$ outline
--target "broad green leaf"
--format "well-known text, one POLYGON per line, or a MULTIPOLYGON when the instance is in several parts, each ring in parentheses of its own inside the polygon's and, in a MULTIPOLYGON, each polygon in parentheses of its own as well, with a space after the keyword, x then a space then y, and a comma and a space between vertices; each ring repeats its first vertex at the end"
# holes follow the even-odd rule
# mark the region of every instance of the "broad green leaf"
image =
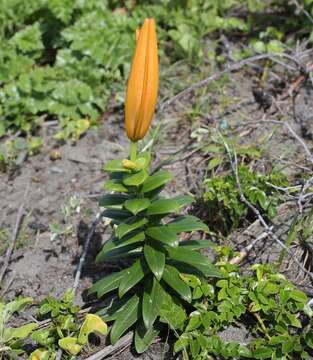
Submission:
POLYGON ((168 293, 164 292, 162 305, 160 311, 160 321, 164 323, 167 323, 171 328, 172 329, 176 330, 177 329, 182 329, 187 318, 186 312, 184 308, 178 300, 174 297, 169 295, 168 293))
POLYGON ((190 303, 192 299, 192 296, 190 288, 183 280, 181 280, 179 271, 174 267, 169 265, 166 265, 164 270, 162 279, 172 288, 186 301, 190 303))
POLYGON ((104 211, 103 210, 102 216, 105 217, 109 218, 115 221, 120 222, 124 221, 131 217, 132 215, 129 211, 122 209, 108 209, 104 211))
POLYGON ((145 233, 142 231, 134 235, 133 232, 129 234, 120 239, 114 237, 105 243, 101 251, 102 256, 105 256, 107 252, 109 252, 120 247, 121 247, 144 241, 145 237, 145 233))
POLYGON ((130 173, 130 170, 124 167, 122 161, 123 163, 123 160, 115 159, 110 161, 104 165, 104 170, 110 172, 121 172, 130 173))
POLYGON ((143 152, 139 154, 135 162, 136 165, 138 169, 144 169, 148 167, 150 163, 151 159, 151 155, 150 152, 143 152))
POLYGON ((18 327, 12 328, 7 327, 7 328, 4 329, 4 337, 5 341, 8 341, 14 339, 23 339, 27 337, 31 332, 37 328, 38 328, 38 324, 36 323, 30 323, 18 327))
POLYGON ((139 299, 137 295, 134 295, 124 306, 122 311, 118 315, 112 327, 110 334, 110 339, 113 346, 118 340, 125 332, 128 329, 140 318, 139 303, 139 299))
POLYGON ((149 207, 150 203, 150 200, 145 198, 137 198, 139 199, 135 199, 127 200, 124 205, 125 208, 135 215, 149 207))
POLYGON ((114 297, 113 300, 107 299, 107 301, 106 301, 108 305, 104 307, 95 314, 99 315, 105 322, 111 321, 114 321, 124 309, 128 302, 130 298, 130 296, 126 296, 121 299, 114 297))
POLYGON ((129 174, 125 175, 123 179, 123 183, 128 186, 138 186, 142 184, 146 179, 148 176, 148 174, 146 170, 142 170, 134 174, 129 174))
POLYGON ((111 249, 110 251, 101 252, 97 255, 96 260, 96 262, 99 262, 107 260, 108 261, 112 261, 127 257, 131 257, 138 253, 142 248, 140 243, 134 243, 136 244, 132 244, 111 249))
POLYGON ((124 192, 128 192, 128 188, 123 185, 122 183, 117 180, 108 180, 104 185, 104 189, 108 191, 124 192))
POLYGON ((290 292, 290 297, 294 300, 298 302, 305 303, 308 301, 307 295, 303 292, 299 290, 298 290, 295 289, 290 292))
POLYGON ((146 329, 143 323, 139 323, 136 328, 135 335, 135 347, 136 351, 140 354, 146 351, 151 344, 159 334, 160 330, 153 327, 146 329))
POLYGON ((165 214, 175 212, 179 209, 179 206, 177 202, 173 199, 160 199, 155 201, 148 207, 146 215, 154 215, 165 214))
POLYGON ((150 227, 145 230, 146 235, 154 239, 162 242, 170 246, 177 246, 179 242, 177 235, 178 234, 169 227, 165 225, 161 226, 156 226, 150 227))
POLYGON ((146 329, 150 329, 155 321, 159 313, 160 309, 162 305, 164 291, 161 287, 157 279, 154 276, 152 280, 151 277, 146 284, 144 289, 142 307, 142 311, 143 319, 146 329))
POLYGON ((148 221, 148 220, 144 218, 129 224, 123 223, 119 225, 118 226, 116 230, 116 234, 118 238, 121 238, 126 235, 132 231, 140 228, 145 225, 148 221))
POLYGON ((199 270, 204 273, 205 276, 218 277, 223 277, 222 273, 211 263, 207 257, 195 251, 181 247, 175 248, 168 247, 167 249, 169 257, 174 260, 180 262, 188 264, 199 270))
POLYGON ((150 269, 154 274, 159 281, 162 277, 163 271, 164 271, 165 261, 165 254, 160 250, 148 244, 145 244, 144 249, 144 255, 147 263, 150 269))
POLYGON ((5 305, 5 311, 10 314, 12 314, 15 312, 17 312, 25 308, 25 307, 33 302, 33 299, 30 297, 27 297, 23 298, 18 298, 12 301, 5 305))
POLYGON ((144 183, 143 184, 142 188, 142 192, 145 193, 149 192, 165 184, 172 179, 172 174, 166 171, 158 171, 158 172, 148 177, 144 183))
POLYGON ((78 341, 80 344, 84 345, 88 343, 88 337, 90 333, 98 333, 102 335, 107 335, 108 330, 107 327, 106 323, 97 315, 93 314, 87 314, 79 332, 78 341))
POLYGON ((144 277, 148 270, 144 260, 140 259, 135 262, 132 266, 125 270, 118 289, 119 297, 122 297, 125 293, 139 282, 144 277))
POLYGON ((216 245, 212 241, 208 240, 184 240, 186 241, 181 241, 179 244, 179 246, 185 249, 196 250, 198 250, 213 247, 216 245))
POLYGON ((103 278, 98 281, 89 289, 89 293, 93 293, 96 292, 98 297, 99 298, 103 296, 105 294, 119 287, 119 285, 124 273, 124 270, 119 272, 111 274, 103 278))
POLYGON ((208 231, 208 228, 206 224, 205 224, 196 217, 191 215, 186 215, 188 216, 182 216, 167 224, 167 226, 171 228, 174 231, 178 233, 183 232, 200 231, 198 230, 204 231, 208 231))
POLYGON ((188 274, 180 273, 180 278, 188 285, 193 288, 197 288, 196 287, 201 285, 201 282, 199 278, 194 275, 190 274, 188 274))
POLYGON ((174 198, 172 199, 175 200, 178 204, 179 208, 181 208, 191 204, 195 201, 194 197, 190 195, 179 195, 181 196, 177 196, 174 198))
POLYGON ((77 353, 80 353, 82 349, 82 347, 78 342, 76 337, 72 337, 68 336, 69 337, 66 337, 59 339, 58 344, 60 347, 61 348, 71 355, 75 356, 79 354, 77 353))
POLYGON ((107 207, 112 206, 125 204, 123 203, 129 199, 130 199, 130 196, 123 194, 107 194, 103 196, 102 196, 100 200, 99 201, 99 206, 103 207, 107 207))

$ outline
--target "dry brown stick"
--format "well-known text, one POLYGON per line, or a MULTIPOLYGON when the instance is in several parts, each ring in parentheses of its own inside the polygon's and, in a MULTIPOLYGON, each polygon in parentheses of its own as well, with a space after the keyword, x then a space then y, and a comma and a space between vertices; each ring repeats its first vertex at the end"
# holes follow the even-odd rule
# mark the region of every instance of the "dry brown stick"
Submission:
MULTIPOLYGON (((285 53, 266 53, 268 54, 263 54, 250 57, 242 60, 236 63, 230 65, 225 69, 221 71, 217 72, 206 78, 202 80, 183 90, 171 98, 163 102, 158 110, 161 112, 167 107, 178 100, 197 89, 208 85, 222 76, 228 73, 239 70, 246 65, 252 62, 269 59, 276 62, 276 57, 283 57, 295 63, 299 69, 304 70, 303 66, 297 58, 293 56, 289 55, 285 53)), ((284 66, 285 64, 278 62, 284 66)))
POLYGON ((121 349, 131 344, 133 336, 134 335, 130 332, 121 338, 119 340, 115 345, 111 345, 107 346, 103 349, 92 355, 84 359, 87 360, 100 360, 105 358, 115 353, 121 349))
POLYGON ((28 182, 23 197, 23 199, 18 211, 14 228, 12 234, 11 242, 6 252, 4 261, 3 266, 0 272, 0 287, 2 282, 2 281, 7 270, 9 265, 11 256, 12 256, 17 239, 19 232, 20 227, 24 216, 24 211, 26 199, 29 191, 30 186, 30 182, 28 182))

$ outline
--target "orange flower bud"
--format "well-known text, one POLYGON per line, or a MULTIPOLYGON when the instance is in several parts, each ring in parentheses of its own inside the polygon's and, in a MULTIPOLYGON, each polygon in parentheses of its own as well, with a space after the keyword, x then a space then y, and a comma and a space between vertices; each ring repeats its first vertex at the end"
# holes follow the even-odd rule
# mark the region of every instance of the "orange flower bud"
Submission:
POLYGON ((143 138, 148 130, 156 107, 158 88, 158 64, 157 41, 155 21, 152 19, 146 19, 141 29, 136 32, 136 49, 133 59, 127 87, 125 110, 125 125, 128 138, 135 142, 143 138))

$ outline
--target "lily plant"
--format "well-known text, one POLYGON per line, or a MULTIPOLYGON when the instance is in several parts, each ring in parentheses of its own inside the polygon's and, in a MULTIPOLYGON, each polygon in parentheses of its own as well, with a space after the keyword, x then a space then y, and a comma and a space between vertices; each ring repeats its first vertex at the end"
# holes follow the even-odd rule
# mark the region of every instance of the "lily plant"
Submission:
POLYGON ((211 241, 194 239, 185 241, 180 240, 181 233, 196 232, 208 232, 208 227, 195 216, 180 214, 181 209, 194 202, 191 195, 182 195, 171 198, 165 198, 161 196, 162 191, 167 183, 173 179, 170 172, 163 170, 150 174, 149 170, 151 158, 150 152, 138 152, 137 144, 146 134, 150 126, 156 107, 158 90, 158 56, 156 27, 154 19, 146 19, 142 27, 136 34, 137 42, 128 82, 125 109, 125 124, 127 136, 130 140, 130 153, 128 159, 112 160, 105 165, 105 169, 111 176, 105 187, 108 192, 101 198, 100 205, 106 208, 103 215, 111 220, 112 234, 96 258, 97 262, 120 262, 123 266, 122 270, 105 277, 94 284, 90 291, 96 293, 99 298, 104 297, 109 300, 110 305, 100 310, 99 314, 104 320, 113 322, 110 332, 110 340, 113 345, 129 328, 135 328, 135 346, 138 353, 144 352, 159 333, 163 321, 167 322, 165 308, 173 304, 191 306, 195 284, 200 284, 203 278, 222 276, 219 271, 209 260, 207 256, 201 254, 199 250, 211 246, 211 241))

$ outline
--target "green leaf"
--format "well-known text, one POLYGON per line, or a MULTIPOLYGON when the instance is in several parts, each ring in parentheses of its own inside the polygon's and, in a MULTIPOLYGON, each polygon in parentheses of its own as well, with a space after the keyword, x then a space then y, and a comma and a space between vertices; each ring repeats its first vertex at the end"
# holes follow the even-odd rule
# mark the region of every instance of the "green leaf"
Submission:
POLYGON ((162 279, 172 288, 186 301, 190 303, 192 299, 192 296, 190 288, 185 282, 181 280, 179 271, 174 267, 169 265, 166 265, 164 270, 162 279))
POLYGON ((160 331, 160 330, 153 327, 146 329, 143 323, 141 323, 136 327, 135 336, 135 347, 136 351, 140 354, 146 351, 151 344, 158 335, 160 331))
POLYGON ((105 217, 112 219, 118 222, 121 222, 126 220, 132 216, 132 215, 129 211, 121 209, 108 209, 104 211, 103 210, 102 216, 105 217))
POLYGON ((124 306, 122 311, 118 315, 112 327, 110 334, 110 339, 113 346, 117 341, 125 332, 129 328, 140 318, 139 303, 139 297, 135 294, 124 306))
POLYGON ((297 289, 290 291, 290 297, 294 300, 298 302, 305 303, 308 301, 307 295, 303 292, 299 290, 295 290, 297 289))
POLYGON ((137 198, 139 199, 135 199, 127 200, 124 205, 125 208, 135 215, 149 207, 150 203, 151 203, 149 199, 143 198, 137 198))
POLYGON ((212 241, 208 240, 188 240, 184 241, 179 242, 179 246, 185 249, 195 250, 206 249, 204 248, 209 248, 216 245, 212 241))
POLYGON ((160 250, 148 244, 145 244, 144 249, 144 255, 147 263, 150 269, 154 274, 159 281, 162 277, 163 271, 164 271, 165 261, 165 254, 160 250))
POLYGON ((148 221, 148 220, 144 218, 129 224, 123 223, 118 226, 116 230, 116 234, 118 238, 121 238, 132 231, 140 228, 145 225, 148 221))
POLYGON ((107 194, 103 196, 102 196, 100 200, 99 201, 99 206, 103 207, 107 207, 117 205, 121 205, 129 199, 131 198, 127 195, 123 194, 107 194))
POLYGON ((27 337, 31 332, 37 328, 38 328, 38 324, 36 323, 30 323, 18 327, 12 328, 6 327, 8 328, 4 329, 4 337, 6 340, 7 341, 14 339, 23 339, 27 337))
POLYGON ((128 192, 127 186, 126 188, 122 183, 117 180, 108 180, 104 185, 104 189, 108 191, 124 192, 128 192))
POLYGON ((60 347, 61 348, 71 355, 75 356, 79 354, 77 353, 80 353, 82 349, 82 347, 78 342, 76 337, 72 337, 68 336, 69 337, 66 337, 59 339, 58 344, 60 347))
POLYGON ((49 350, 43 349, 37 349, 31 353, 29 359, 30 360, 49 360, 50 354, 49 355, 49 350))
POLYGON ((107 327, 106 323, 97 315, 93 314, 87 314, 79 332, 78 341, 80 344, 85 345, 88 341, 88 337, 90 333, 99 333, 102 335, 107 335, 108 330, 107 327))
POLYGON ((181 208, 191 204, 195 201, 194 197, 190 195, 179 195, 181 196, 177 196, 174 198, 172 199, 175 200, 178 204, 179 208, 181 208))
POLYGON ((178 234, 169 227, 165 225, 161 226, 156 226, 150 227, 145 230, 146 235, 152 238, 153 239, 160 241, 170 246, 177 246, 179 242, 177 235, 178 234))
POLYGON ((216 277, 223 277, 223 274, 211 263, 207 257, 195 251, 181 247, 175 248, 168 247, 167 249, 169 257, 174 260, 180 262, 188 264, 199 270, 204 273, 205 276, 216 277))
POLYGON ((147 282, 144 290, 142 306, 142 311, 143 319, 146 329, 150 329, 155 321, 159 313, 160 309, 162 305, 164 291, 161 287, 157 279, 154 277, 147 282))
POLYGON ((113 251, 115 249, 140 242, 143 242, 145 239, 145 234, 142 230, 141 232, 135 234, 131 233, 127 235, 120 239, 114 237, 107 241, 104 245, 101 251, 102 256, 104 256, 109 252, 113 251))
POLYGON ((123 183, 128 186, 138 186, 142 184, 146 179, 148 176, 148 174, 146 170, 142 170, 134 174, 129 174, 125 175, 123 179, 123 183))
POLYGON ((208 170, 212 170, 213 169, 222 163, 224 159, 222 158, 224 157, 216 157, 214 158, 213 158, 209 161, 208 166, 208 170))
POLYGON ((115 159, 114 159, 105 164, 104 169, 105 171, 112 172, 121 172, 130 173, 130 170, 124 167, 123 164, 123 160, 115 159))
POLYGON ((124 275, 122 279, 121 280, 118 291, 119 295, 119 297, 122 297, 125 293, 139 282, 144 277, 147 272, 147 267, 144 260, 141 259, 136 261, 133 265, 124 271, 124 275))
POLYGON ((98 254, 96 258, 96 262, 101 262, 106 260, 111 261, 118 260, 122 258, 129 257, 131 257, 140 252, 141 248, 141 244, 139 243, 134 243, 136 244, 132 244, 125 246, 121 246, 117 248, 114 248, 109 251, 104 251, 102 254, 102 251, 98 254))
POLYGON ((206 224, 205 224, 196 217, 191 215, 186 215, 188 216, 182 216, 177 218, 171 222, 166 225, 171 228, 174 231, 178 233, 183 232, 199 231, 199 230, 203 231, 207 231, 209 230, 206 224))
POLYGON ((176 298, 169 295, 168 293, 164 292, 162 306, 160 310, 160 321, 169 324, 170 327, 175 330, 178 329, 182 329, 187 318, 186 312, 184 308, 181 304, 176 298))
POLYGON ((30 297, 26 297, 24 298, 18 298, 12 301, 5 305, 5 311, 9 313, 10 314, 14 314, 12 313, 17 312, 25 308, 25 307, 33 302, 33 299, 30 297))
POLYGON ((172 179, 172 174, 166 171, 159 171, 154 174, 148 177, 143 184, 142 188, 142 192, 145 193, 149 192, 165 184, 172 179))
POLYGON ((105 294, 119 287, 119 285, 124 273, 124 270, 121 271, 116 273, 110 274, 110 275, 103 278, 98 281, 89 289, 89 293, 93 293, 96 292, 98 297, 100 298, 101 297, 105 294))
POLYGON ((175 212, 179 209, 179 206, 175 199, 159 199, 154 202, 148 207, 146 215, 154 215, 165 214, 175 212))

